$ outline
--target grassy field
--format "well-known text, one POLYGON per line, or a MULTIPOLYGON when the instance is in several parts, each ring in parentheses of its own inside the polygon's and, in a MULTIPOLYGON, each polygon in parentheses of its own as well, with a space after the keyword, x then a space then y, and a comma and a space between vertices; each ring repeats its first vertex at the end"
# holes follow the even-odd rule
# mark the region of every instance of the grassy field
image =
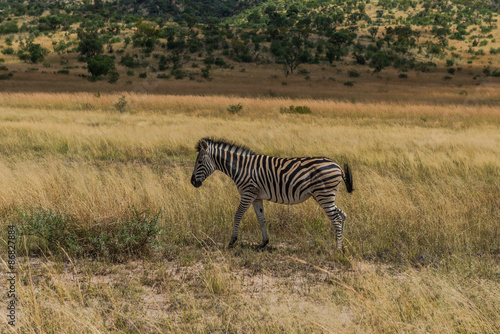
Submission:
MULTIPOLYGON (((156 95, 137 93, 0 93, 0 212, 2 232, 11 224, 16 225, 18 245, 18 278, 16 287, 20 302, 16 330, 23 333, 210 333, 249 333, 444 332, 493 333, 500 331, 500 139, 497 85, 491 84, 481 99, 466 98, 453 104, 446 88, 438 91, 428 104, 419 99, 378 101, 375 87, 365 102, 277 97, 156 95), (337 253, 332 228, 318 205, 313 200, 294 207, 265 203, 271 243, 263 253, 254 249, 261 239, 255 214, 245 214, 236 249, 226 250, 239 197, 233 183, 217 172, 197 190, 189 183, 195 156, 194 144, 203 136, 217 136, 245 144, 258 153, 280 156, 326 156, 353 167, 355 192, 349 195, 342 186, 336 203, 348 214, 345 236, 347 255, 337 253), (310 107, 312 113, 306 116, 279 112, 290 105, 310 107), (241 103, 243 109, 237 114, 228 113, 227 107, 241 103)), ((2 314, 2 331, 13 332, 2 314)), ((6 257, 3 252, 1 271, 7 273, 6 257)), ((6 294, 7 284, 1 284, 0 293, 6 294)))

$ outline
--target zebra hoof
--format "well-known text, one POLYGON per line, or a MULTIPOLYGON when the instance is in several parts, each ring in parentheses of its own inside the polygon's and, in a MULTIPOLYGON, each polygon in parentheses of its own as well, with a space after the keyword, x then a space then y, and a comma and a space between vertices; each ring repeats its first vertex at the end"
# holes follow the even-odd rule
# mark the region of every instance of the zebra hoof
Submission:
POLYGON ((269 241, 267 240, 266 240, 256 248, 258 249, 256 250, 263 250, 265 248, 269 241))
POLYGON ((232 238, 229 243, 228 246, 229 249, 233 248, 234 246, 235 241, 236 243, 237 238, 232 238))

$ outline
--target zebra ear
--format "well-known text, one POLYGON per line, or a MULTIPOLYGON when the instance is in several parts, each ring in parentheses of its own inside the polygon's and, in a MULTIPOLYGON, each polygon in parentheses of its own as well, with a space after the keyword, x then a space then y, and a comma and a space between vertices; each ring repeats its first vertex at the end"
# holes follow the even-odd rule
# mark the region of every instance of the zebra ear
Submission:
POLYGON ((201 149, 206 150, 208 149, 208 144, 205 140, 201 140, 200 145, 201 149))

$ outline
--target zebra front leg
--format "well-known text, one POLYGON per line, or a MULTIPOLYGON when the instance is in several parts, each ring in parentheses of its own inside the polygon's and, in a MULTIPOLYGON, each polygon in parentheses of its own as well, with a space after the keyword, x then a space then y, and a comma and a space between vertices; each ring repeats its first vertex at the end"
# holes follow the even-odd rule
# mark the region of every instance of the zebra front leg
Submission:
POLYGON ((263 202, 261 199, 253 201, 253 206, 259 223, 261 228, 263 237, 263 241, 261 245, 258 246, 258 249, 262 249, 268 244, 269 240, 266 228, 265 221, 263 202))
POLYGON ((232 248, 238 237, 238 233, 239 225, 244 214, 247 211, 251 204, 254 200, 256 196, 252 193, 245 193, 241 195, 241 198, 240 203, 234 217, 234 225, 232 235, 230 241, 228 245, 228 248, 232 248))

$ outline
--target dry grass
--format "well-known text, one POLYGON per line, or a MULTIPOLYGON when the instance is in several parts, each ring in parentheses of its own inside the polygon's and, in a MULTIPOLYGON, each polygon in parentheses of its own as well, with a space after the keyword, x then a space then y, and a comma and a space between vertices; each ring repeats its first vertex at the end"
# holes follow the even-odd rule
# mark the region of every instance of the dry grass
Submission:
MULTIPOLYGON (((33 209, 52 210, 75 218, 83 226, 122 218, 130 206, 161 212, 158 246, 150 257, 119 264, 69 257, 36 258, 19 253, 20 332, 108 333, 161 332, 297 332, 499 332, 500 324, 499 240, 500 160, 499 114, 496 107, 474 102, 453 105, 386 102, 352 103, 328 100, 210 96, 145 95, 128 93, 100 94, 0 93, 0 214, 3 228, 21 213, 33 209), (337 254, 330 225, 317 204, 312 201, 293 207, 265 204, 271 242, 268 251, 257 253, 252 246, 261 240, 254 214, 245 215, 238 246, 232 251, 224 250, 238 198, 234 184, 221 174, 215 174, 198 190, 189 185, 196 140, 209 134, 243 143, 260 153, 283 156, 324 155, 353 166, 356 191, 350 196, 342 189, 336 202, 349 215, 346 233, 348 256, 337 254), (281 114, 279 109, 293 104, 311 107, 312 115, 281 114), (125 94, 130 112, 120 114, 113 106, 125 94), (242 113, 233 116, 226 111, 228 105, 242 103, 242 113)), ((29 237, 22 237, 31 251, 37 244, 29 237)))

